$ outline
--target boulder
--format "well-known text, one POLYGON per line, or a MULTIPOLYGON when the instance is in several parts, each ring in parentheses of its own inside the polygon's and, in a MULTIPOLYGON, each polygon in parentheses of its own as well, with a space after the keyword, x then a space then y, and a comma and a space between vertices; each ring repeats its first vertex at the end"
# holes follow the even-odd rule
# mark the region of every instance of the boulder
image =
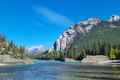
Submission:
POLYGON ((88 55, 89 56, 85 56, 87 57, 85 58, 81 61, 82 63, 93 64, 108 64, 105 62, 109 61, 109 58, 107 56, 101 55, 92 56, 88 55))

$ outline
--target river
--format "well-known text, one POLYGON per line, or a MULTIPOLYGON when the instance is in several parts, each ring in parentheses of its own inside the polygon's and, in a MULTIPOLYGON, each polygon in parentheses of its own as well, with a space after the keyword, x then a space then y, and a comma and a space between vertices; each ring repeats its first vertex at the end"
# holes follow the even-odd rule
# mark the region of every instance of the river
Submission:
POLYGON ((13 66, 0 67, 0 80, 120 80, 120 65, 110 65, 104 66, 90 65, 78 63, 67 63, 55 61, 38 61, 34 64, 30 65, 23 65, 13 66))

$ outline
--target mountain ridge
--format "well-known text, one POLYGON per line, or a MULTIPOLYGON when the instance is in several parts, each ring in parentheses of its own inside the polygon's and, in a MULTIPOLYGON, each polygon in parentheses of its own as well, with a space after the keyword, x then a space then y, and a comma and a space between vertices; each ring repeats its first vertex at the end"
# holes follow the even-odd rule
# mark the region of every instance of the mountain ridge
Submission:
POLYGON ((79 33, 80 31, 81 35, 84 35, 90 32, 94 27, 99 25, 100 23, 104 22, 108 23, 109 27, 114 28, 118 27, 119 25, 120 27, 120 16, 116 15, 114 15, 112 16, 106 21, 101 20, 97 17, 88 18, 87 20, 83 21, 82 21, 78 24, 73 25, 63 32, 55 42, 53 46, 54 46, 54 50, 59 51, 65 50, 67 46, 71 44, 73 42, 73 38, 75 37, 77 31, 79 33))
POLYGON ((90 18, 77 24, 75 24, 69 27, 59 36, 53 45, 53 48, 50 48, 49 50, 42 54, 34 56, 34 58, 41 59, 51 59, 64 61, 67 58, 78 60, 82 60, 84 58, 88 55, 92 55, 93 56, 98 55, 102 55, 108 57, 108 58, 113 60, 114 59, 120 59, 120 36, 119 38, 120 30, 120 16, 116 15, 112 15, 108 20, 102 20, 96 17, 90 18))

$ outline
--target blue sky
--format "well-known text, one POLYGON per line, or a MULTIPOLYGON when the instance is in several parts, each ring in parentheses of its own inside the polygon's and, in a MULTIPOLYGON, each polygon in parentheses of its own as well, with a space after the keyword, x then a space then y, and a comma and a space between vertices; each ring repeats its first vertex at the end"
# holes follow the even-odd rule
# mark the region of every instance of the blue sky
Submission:
POLYGON ((64 29, 68 28, 71 24, 76 23, 77 23, 81 20, 87 19, 88 17, 97 16, 103 19, 109 18, 110 15, 116 14, 120 15, 120 0, 0 0, 0 33, 5 35, 8 39, 9 40, 13 40, 16 44, 21 45, 27 46, 27 47, 35 45, 45 45, 49 47, 51 46, 56 39, 64 30, 64 29))

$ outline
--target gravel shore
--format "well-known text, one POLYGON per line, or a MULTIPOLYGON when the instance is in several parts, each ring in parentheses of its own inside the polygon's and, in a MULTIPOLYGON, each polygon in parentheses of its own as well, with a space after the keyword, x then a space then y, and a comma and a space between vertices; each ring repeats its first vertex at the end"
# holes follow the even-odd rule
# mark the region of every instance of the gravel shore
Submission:
POLYGON ((23 64, 32 64, 34 62, 32 60, 28 58, 22 59, 17 59, 13 57, 12 57, 9 55, 0 55, 0 66, 10 65, 23 64))

